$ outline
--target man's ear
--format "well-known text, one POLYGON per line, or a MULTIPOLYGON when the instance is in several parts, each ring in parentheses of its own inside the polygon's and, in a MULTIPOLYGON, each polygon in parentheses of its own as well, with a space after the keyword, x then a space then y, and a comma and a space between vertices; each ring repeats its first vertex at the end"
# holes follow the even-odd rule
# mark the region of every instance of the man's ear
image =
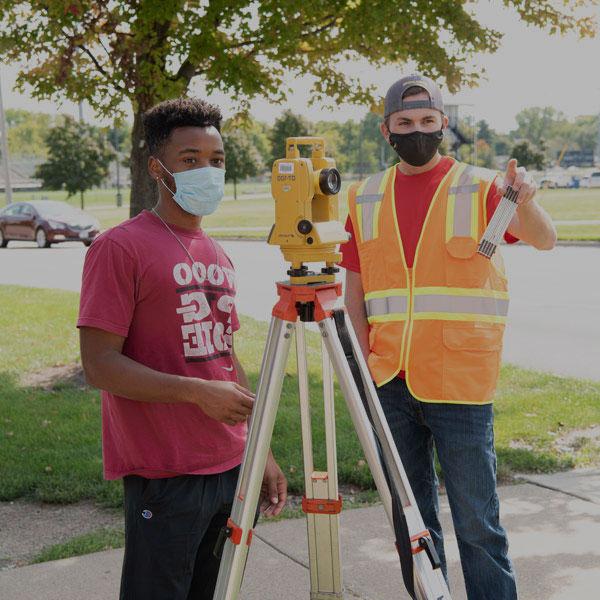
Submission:
POLYGON ((449 119, 447 115, 443 115, 442 118, 442 129, 447 129, 449 124, 449 119))
POLYGON ((151 178, 158 181, 162 175, 162 168, 159 162, 153 155, 148 158, 148 172, 151 178))

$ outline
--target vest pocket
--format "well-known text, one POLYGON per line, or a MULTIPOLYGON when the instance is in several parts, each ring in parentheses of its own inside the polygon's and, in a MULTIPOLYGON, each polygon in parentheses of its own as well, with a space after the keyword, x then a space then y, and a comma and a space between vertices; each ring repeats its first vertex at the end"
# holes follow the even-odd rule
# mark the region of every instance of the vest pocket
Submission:
POLYGON ((486 288, 490 286, 487 284, 493 272, 495 272, 488 259, 478 254, 474 251, 468 255, 458 256, 450 251, 450 247, 446 246, 448 254, 445 261, 446 279, 446 285, 450 287, 463 287, 486 288))
POLYGON ((383 290, 388 288, 386 275, 385 260, 386 252, 379 240, 371 240, 360 245, 359 250, 361 277, 365 291, 383 290))
POLYGON ((500 366, 503 332, 504 326, 479 323, 444 323, 443 330, 443 375, 442 380, 443 396, 447 401, 481 403, 491 401, 494 394, 500 366))

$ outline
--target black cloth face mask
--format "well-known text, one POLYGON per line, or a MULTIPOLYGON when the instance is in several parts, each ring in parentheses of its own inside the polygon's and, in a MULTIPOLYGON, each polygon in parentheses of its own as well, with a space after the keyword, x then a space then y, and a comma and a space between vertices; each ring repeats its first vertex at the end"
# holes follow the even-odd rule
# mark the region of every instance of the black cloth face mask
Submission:
POLYGON ((437 131, 426 133, 417 131, 407 134, 390 133, 389 142, 401 159, 410 165, 418 167, 424 165, 430 161, 437 151, 444 137, 443 128, 437 131))

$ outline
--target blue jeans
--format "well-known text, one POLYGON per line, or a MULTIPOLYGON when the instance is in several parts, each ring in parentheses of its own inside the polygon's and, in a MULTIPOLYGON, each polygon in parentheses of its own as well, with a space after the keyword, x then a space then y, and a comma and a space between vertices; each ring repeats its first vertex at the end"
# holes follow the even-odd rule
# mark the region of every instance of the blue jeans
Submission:
POLYGON ((447 579, 447 574, 441 525, 439 521, 438 482, 434 466, 434 445, 442 469, 459 549, 468 600, 515 600, 517 595, 514 571, 509 557, 507 536, 499 521, 499 503, 496 491, 496 457, 494 448, 493 405, 436 404, 420 402, 411 395, 404 380, 396 378, 378 389, 380 400, 425 524, 430 531, 447 579))

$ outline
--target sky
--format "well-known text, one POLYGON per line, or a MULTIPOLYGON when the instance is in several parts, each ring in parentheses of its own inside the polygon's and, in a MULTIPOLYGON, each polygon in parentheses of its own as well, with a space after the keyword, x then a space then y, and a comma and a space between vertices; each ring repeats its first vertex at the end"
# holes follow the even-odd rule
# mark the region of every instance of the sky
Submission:
MULTIPOLYGON (((535 106, 553 106, 570 118, 584 114, 600 113, 600 70, 597 65, 600 54, 600 35, 591 40, 581 40, 574 34, 563 36, 551 36, 546 32, 522 23, 514 11, 502 8, 500 1, 481 1, 473 4, 479 21, 504 33, 500 48, 495 54, 479 55, 474 58, 474 66, 487 72, 478 88, 463 90, 453 97, 443 88, 446 104, 465 104, 463 111, 472 114, 476 120, 485 119, 498 132, 507 132, 516 127, 515 115, 524 108, 535 106)), ((253 100, 250 113, 257 119, 271 123, 287 107, 313 120, 333 120, 362 119, 367 107, 346 104, 338 106, 309 105, 310 95, 310 80, 305 79, 291 79, 287 83, 294 90, 284 105, 273 105, 263 100, 253 100)), ((23 108, 28 110, 78 115, 78 106, 66 101, 60 105, 46 101, 41 102, 13 90, 18 70, 16 66, 0 66, 0 74, 5 108, 23 108)), ((382 95, 395 80, 415 69, 412 65, 394 66, 376 70, 365 63, 348 63, 345 71, 375 85, 382 95)), ((221 106, 225 115, 230 115, 236 106, 223 94, 213 94, 209 100, 221 106)), ((191 92, 199 96, 205 96, 202 81, 192 81, 191 92)), ((100 124, 88 106, 84 105, 84 119, 100 124)), ((600 21, 600 1, 596 12, 600 21)))

